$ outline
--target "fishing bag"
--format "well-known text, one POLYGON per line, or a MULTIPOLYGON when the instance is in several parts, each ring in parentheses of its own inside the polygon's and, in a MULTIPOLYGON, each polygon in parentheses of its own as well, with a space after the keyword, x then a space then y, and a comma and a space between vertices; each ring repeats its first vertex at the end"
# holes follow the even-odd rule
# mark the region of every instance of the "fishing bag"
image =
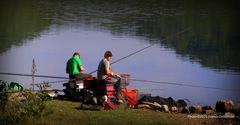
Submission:
POLYGON ((9 86, 9 89, 15 91, 23 91, 23 85, 22 87, 19 83, 13 82, 11 82, 9 86))

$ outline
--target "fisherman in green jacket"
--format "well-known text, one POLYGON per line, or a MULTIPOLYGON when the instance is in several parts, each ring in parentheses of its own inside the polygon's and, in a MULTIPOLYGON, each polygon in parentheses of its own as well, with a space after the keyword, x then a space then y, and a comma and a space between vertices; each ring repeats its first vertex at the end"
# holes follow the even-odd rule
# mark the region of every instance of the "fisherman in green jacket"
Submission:
POLYGON ((83 70, 84 72, 85 68, 83 66, 80 56, 81 55, 77 52, 76 51, 73 55, 73 57, 68 60, 66 68, 66 73, 70 74, 69 75, 69 78, 72 79, 84 79, 92 76, 89 74, 82 73, 83 70))

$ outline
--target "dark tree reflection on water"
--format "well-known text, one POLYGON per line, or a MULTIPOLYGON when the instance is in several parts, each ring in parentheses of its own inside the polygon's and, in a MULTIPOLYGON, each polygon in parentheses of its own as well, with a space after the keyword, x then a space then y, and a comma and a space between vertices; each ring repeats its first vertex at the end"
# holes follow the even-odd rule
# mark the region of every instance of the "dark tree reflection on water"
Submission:
POLYGON ((25 42, 38 37, 45 32, 47 32, 53 27, 68 27, 73 28, 80 27, 84 27, 88 29, 103 30, 110 31, 112 34, 117 35, 140 36, 145 38, 149 42, 153 42, 175 50, 179 57, 187 58, 193 61, 198 61, 204 66, 216 69, 225 69, 240 72, 239 52, 240 42, 239 44, 240 37, 238 33, 239 21, 239 11, 236 0, 212 1, 201 1, 195 2, 188 0, 175 0, 171 1, 163 0, 133 0, 129 1, 125 0, 107 0, 103 1, 91 0, 72 0, 68 1, 62 0, 55 0, 51 1, 43 0, 26 0, 20 1, 10 0, 3 0, 1 3, 1 9, 0 14, 1 18, 0 25, 1 42, 0 53, 4 52, 13 45, 21 46, 25 42), (175 37, 175 33, 188 28, 192 30, 178 37, 175 37), (161 41, 166 38, 168 40, 161 41))
MULTIPOLYGON (((97 63, 102 57, 102 53, 107 49, 111 49, 114 53, 116 60, 150 44, 156 44, 148 49, 143 52, 114 65, 114 70, 130 74, 135 78, 139 78, 156 81, 161 81, 191 84, 198 86, 209 86, 230 89, 238 88, 240 65, 239 59, 240 37, 238 32, 239 26, 239 5, 237 0, 225 0, 219 1, 215 0, 207 1, 175 0, 105 0, 103 1, 95 0, 23 0, 19 1, 15 0, 2 0, 0 3, 0 39, 1 43, 0 48, 0 71, 22 73, 29 73, 32 59, 35 58, 38 69, 37 74, 63 76, 65 75, 65 61, 72 55, 72 51, 80 51, 82 55, 84 64, 89 72, 97 67, 97 63), (177 35, 180 31, 188 30, 187 32, 177 35)), ((133 82, 130 86, 137 89, 149 91, 155 89, 152 93, 163 96, 185 97, 195 102, 214 102, 214 100, 221 98, 230 98, 235 100, 239 100, 239 93, 204 89, 198 88, 148 84, 146 83, 133 82), (155 91, 159 88, 164 91, 155 91)), ((27 84, 30 79, 19 77, 14 77, 0 76, 0 79, 6 79, 10 81, 22 81, 27 84)), ((40 82, 47 80, 45 79, 35 79, 40 82)), ((57 86, 63 87, 59 84, 55 84, 57 86)))

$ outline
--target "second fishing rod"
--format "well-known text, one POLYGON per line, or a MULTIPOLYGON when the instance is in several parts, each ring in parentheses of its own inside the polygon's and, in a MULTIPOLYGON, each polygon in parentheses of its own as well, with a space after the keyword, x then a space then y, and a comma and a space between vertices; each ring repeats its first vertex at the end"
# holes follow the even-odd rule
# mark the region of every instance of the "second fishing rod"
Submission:
MULTIPOLYGON (((50 83, 57 83, 65 81, 74 81, 77 79, 69 79, 65 77, 52 76, 38 75, 31 75, 12 73, 0 73, 0 74, 5 75, 13 75, 24 76, 39 77, 49 78, 60 79, 67 79, 69 80, 53 81, 48 82, 50 83)), ((157 43, 153 43, 149 45, 140 49, 129 54, 121 58, 117 59, 117 60, 112 62, 112 63, 109 64, 112 65, 121 61, 125 59, 129 58, 129 57, 141 52, 155 45, 157 43)), ((167 41, 169 39, 173 37, 178 37, 182 34, 186 33, 186 32, 191 30, 191 27, 190 27, 188 28, 187 28, 178 32, 175 33, 171 36, 164 38, 166 39, 161 40, 163 43, 163 41, 167 41)), ((93 71, 88 74, 92 74, 96 72, 97 72, 97 69, 93 71)))
MULTIPOLYGON (((129 57, 141 52, 155 45, 157 43, 153 43, 149 45, 140 49, 129 54, 121 58, 117 59, 117 60, 110 63, 110 65, 112 65, 121 61, 125 59, 129 58, 129 57)), ((171 36, 166 38, 160 41, 163 41, 161 42, 166 41, 172 37, 179 37, 179 35, 180 35, 187 32, 187 31, 191 30, 191 27, 187 28, 178 32, 173 35, 175 36, 171 36)), ((93 71, 88 74, 92 74, 96 72, 97 72, 97 69, 93 71)))

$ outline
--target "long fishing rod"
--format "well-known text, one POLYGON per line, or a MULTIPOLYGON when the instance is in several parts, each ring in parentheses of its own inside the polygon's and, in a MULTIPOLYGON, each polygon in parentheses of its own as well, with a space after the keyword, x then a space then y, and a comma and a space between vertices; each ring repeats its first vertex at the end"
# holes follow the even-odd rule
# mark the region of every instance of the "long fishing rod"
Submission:
MULTIPOLYGON (((24 76, 39 77, 49 78, 64 79, 69 79, 66 77, 50 76, 40 75, 36 75, 22 74, 12 73, 8 73, 0 72, 0 74, 5 75, 13 75, 24 76)), ((123 57, 109 64, 111 64, 111 65, 121 61, 122 60, 134 55, 140 52, 153 46, 154 45, 156 44, 151 44, 147 46, 134 52, 123 57)), ((176 36, 185 32, 191 29, 191 27, 186 29, 185 29, 177 33, 176 33, 175 37, 176 36)), ((91 72, 88 74, 92 74, 96 72, 98 70, 95 70, 91 72)), ((168 39, 163 39, 165 40, 161 40, 164 41, 168 39)))
POLYGON ((20 76, 34 77, 50 78, 57 79, 68 79, 70 78, 64 77, 54 76, 40 75, 35 75, 27 74, 13 73, 0 72, 1 75, 7 75, 20 76))
MULTIPOLYGON (((109 64, 111 65, 116 63, 124 59, 136 54, 144 50, 153 46, 155 44, 152 44, 139 50, 130 54, 119 59, 109 64)), ((95 70, 91 72, 88 74, 92 74, 96 72, 98 70, 95 70)))
MULTIPOLYGON (((184 86, 193 87, 202 88, 215 89, 229 91, 240 91, 238 90, 231 89, 219 88, 215 87, 203 86, 187 84, 178 83, 164 82, 157 81, 143 80, 135 79, 131 79, 129 80, 141 82, 153 83, 164 84, 173 85, 184 86)), ((49 82, 47 83, 57 83, 62 82, 69 81, 69 78, 65 77, 52 76, 40 75, 21 74, 13 73, 8 73, 0 72, 0 74, 5 75, 12 75, 21 76, 38 77, 46 78, 63 79, 67 79, 65 80, 49 82)), ((155 44, 150 44, 152 45, 149 45, 139 50, 132 53, 117 60, 111 63, 112 64, 114 64, 122 60, 127 58, 140 52, 153 46, 155 44)), ((192 28, 188 28, 188 29, 183 30, 180 32, 176 33, 176 35, 182 34, 183 33, 191 29, 192 28)), ((89 73, 91 74, 97 71, 98 70, 95 70, 91 72, 89 73)), ((70 80, 74 80, 76 79, 72 79, 70 80)), ((38 83, 36 84, 40 84, 42 83, 38 83)), ((167 39, 163 40, 164 41, 167 39)))
MULTIPOLYGON (((47 82, 48 83, 57 83, 68 82, 77 80, 75 79, 70 79, 67 77, 52 76, 42 75, 35 75, 27 74, 13 73, 0 72, 0 75, 4 75, 17 76, 33 77, 45 78, 58 79, 64 79, 66 80, 62 80, 47 82)), ((34 85, 40 85, 46 83, 44 82, 40 83, 34 83, 34 85)))
MULTIPOLYGON (((189 84, 180 83, 172 82, 155 81, 150 80, 134 79, 129 79, 132 81, 142 82, 149 83, 160 84, 164 84, 176 86, 181 86, 190 87, 199 88, 212 89, 219 90, 236 92, 240 92, 240 90, 238 89, 221 88, 218 87, 204 86, 189 84)), ((47 78, 62 79, 66 79, 64 80, 55 81, 51 82, 46 82, 49 83, 57 83, 68 82, 69 80, 69 78, 65 77, 52 76, 40 75, 35 75, 25 74, 9 73, 0 72, 0 75, 9 75, 18 76, 22 76, 33 77, 31 76, 38 77, 47 78)), ((43 84, 41 83, 35 83, 38 84, 43 84)))
MULTIPOLYGON (((127 55, 115 61, 110 63, 110 65, 114 64, 121 61, 122 60, 123 60, 138 53, 151 47, 156 44, 151 44, 147 46, 138 50, 127 55)), ((179 32, 175 33, 175 36, 179 35, 191 29, 191 27, 186 29, 185 29, 179 32)), ((96 70, 93 71, 88 74, 92 74, 98 71, 96 70)), ((166 38, 161 41, 165 41, 168 39, 166 38)))

